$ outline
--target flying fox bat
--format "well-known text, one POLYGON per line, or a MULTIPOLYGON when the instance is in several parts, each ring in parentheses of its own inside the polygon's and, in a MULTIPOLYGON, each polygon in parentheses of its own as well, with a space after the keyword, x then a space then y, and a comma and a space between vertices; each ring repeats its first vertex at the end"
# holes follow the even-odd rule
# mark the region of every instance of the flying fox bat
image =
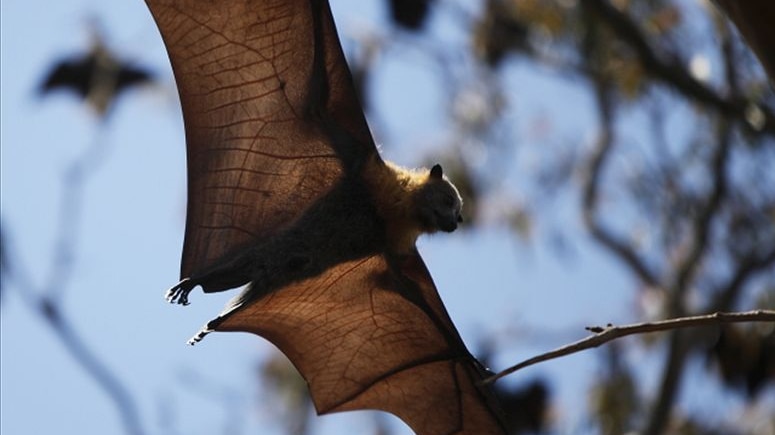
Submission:
POLYGON ((74 92, 83 100, 87 102, 100 114, 105 114, 115 99, 124 91, 133 87, 154 81, 153 73, 117 59, 113 53, 105 46, 101 39, 95 37, 90 52, 60 60, 49 72, 39 88, 39 94, 44 95, 58 89, 66 89, 74 92))
POLYGON ((380 159, 353 87, 327 1, 311 0, 146 0, 165 42, 176 79, 185 122, 188 172, 188 205, 180 282, 167 293, 168 301, 187 304, 190 291, 198 285, 207 293, 248 286, 189 342, 193 344, 212 331, 247 331, 264 337, 286 354, 307 382, 318 413, 377 408, 399 416, 418 434, 505 434, 496 401, 489 388, 479 383, 488 373, 468 351, 455 328, 416 249, 415 240, 422 233, 456 230, 463 201, 438 164, 429 170, 407 170, 380 159))

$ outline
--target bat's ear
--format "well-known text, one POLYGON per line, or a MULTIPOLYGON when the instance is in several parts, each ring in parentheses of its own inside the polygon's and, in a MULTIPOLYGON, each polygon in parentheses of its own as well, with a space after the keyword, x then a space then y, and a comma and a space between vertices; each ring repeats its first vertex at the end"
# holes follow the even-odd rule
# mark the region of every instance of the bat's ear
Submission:
POLYGON ((440 179, 441 179, 443 175, 443 171, 441 166, 440 164, 436 164, 431 168, 430 173, 431 178, 440 179))

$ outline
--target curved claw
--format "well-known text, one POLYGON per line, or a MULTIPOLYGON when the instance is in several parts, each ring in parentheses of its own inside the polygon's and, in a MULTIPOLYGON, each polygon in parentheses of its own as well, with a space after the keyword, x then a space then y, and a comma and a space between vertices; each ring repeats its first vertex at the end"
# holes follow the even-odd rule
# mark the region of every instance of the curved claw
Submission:
POLYGON ((168 290, 165 295, 165 299, 170 303, 175 303, 183 305, 189 305, 188 295, 191 291, 196 285, 196 284, 192 282, 190 278, 185 278, 168 290))
POLYGON ((199 342, 200 341, 207 335, 211 332, 215 331, 214 330, 209 328, 209 322, 207 326, 206 324, 198 333, 188 340, 187 344, 192 346, 199 342))
POLYGON ((233 305, 229 305, 222 313, 202 327, 193 337, 188 340, 187 344, 192 346, 201 341, 208 334, 215 331, 216 329, 225 319, 242 306, 239 297, 234 301, 233 305))

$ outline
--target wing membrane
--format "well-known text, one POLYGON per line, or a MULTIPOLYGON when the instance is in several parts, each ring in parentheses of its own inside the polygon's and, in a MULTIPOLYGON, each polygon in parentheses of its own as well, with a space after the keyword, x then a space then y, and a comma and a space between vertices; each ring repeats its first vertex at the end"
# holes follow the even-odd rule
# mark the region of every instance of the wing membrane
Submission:
POLYGON ((186 131, 188 174, 188 209, 181 277, 187 277, 211 267, 213 263, 290 224, 311 204, 329 190, 353 164, 376 151, 354 91, 327 3, 302 1, 198 0, 147 0, 160 29, 171 59, 182 104, 186 131))
POLYGON ((241 308, 219 324, 216 330, 250 332, 267 338, 285 353, 308 382, 313 399, 319 413, 359 409, 379 409, 396 414, 420 434, 503 433, 496 412, 497 407, 488 387, 478 387, 477 382, 483 379, 483 371, 466 349, 445 310, 428 272, 419 256, 415 254, 398 265, 379 255, 339 264, 320 276, 292 284, 241 308))

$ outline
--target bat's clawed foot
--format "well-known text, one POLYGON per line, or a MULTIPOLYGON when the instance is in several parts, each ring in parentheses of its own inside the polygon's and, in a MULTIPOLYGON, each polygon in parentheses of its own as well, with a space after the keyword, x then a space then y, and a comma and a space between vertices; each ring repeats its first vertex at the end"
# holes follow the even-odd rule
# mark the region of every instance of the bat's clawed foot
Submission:
POLYGON ((209 323, 203 327, 198 333, 188 340, 187 344, 192 346, 199 342, 207 335, 211 332, 215 331, 214 330, 210 328, 210 324, 209 323))
POLYGON ((192 345, 192 346, 201 341, 204 337, 210 333, 215 331, 216 329, 236 308, 229 308, 217 317, 210 321, 201 328, 198 333, 188 340, 187 344, 192 345))
POLYGON ((191 291, 196 285, 196 284, 192 282, 190 278, 185 278, 168 290, 165 295, 165 299, 170 303, 175 303, 183 305, 189 305, 188 296, 191 291))

